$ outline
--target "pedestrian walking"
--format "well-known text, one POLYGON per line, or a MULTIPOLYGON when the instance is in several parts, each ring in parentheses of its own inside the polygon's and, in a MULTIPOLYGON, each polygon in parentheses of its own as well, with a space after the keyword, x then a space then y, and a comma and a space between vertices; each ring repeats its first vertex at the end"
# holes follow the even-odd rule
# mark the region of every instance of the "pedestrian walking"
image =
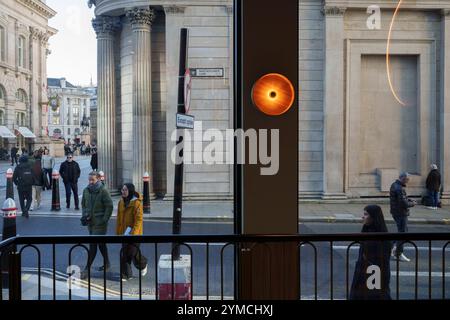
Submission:
POLYGON ((79 210, 78 184, 78 180, 80 176, 81 172, 79 165, 73 158, 73 154, 69 154, 66 161, 61 164, 59 172, 64 184, 66 193, 66 208, 70 209, 71 197, 71 193, 73 192, 74 199, 75 205, 75 210, 79 210))
MULTIPOLYGON (((391 300, 390 291, 390 279, 391 275, 390 266, 390 256, 392 245, 390 241, 361 241, 358 258, 355 266, 355 270, 350 293, 349 300, 391 300), (369 277, 373 276, 373 270, 380 271, 376 275, 380 277, 379 286, 369 287, 370 282, 369 277)), ((388 232, 382 210, 378 205, 371 205, 364 208, 363 227, 361 232, 366 233, 376 233, 380 232, 384 233, 388 232)))
POLYGON ((91 159, 90 164, 92 168, 93 171, 98 171, 98 155, 96 151, 97 150, 94 150, 91 156, 91 159))
POLYGON ((13 167, 16 163, 17 166, 18 162, 17 155, 19 150, 18 147, 14 146, 11 149, 11 164, 13 167))
POLYGON ((441 175, 436 164, 432 164, 431 166, 431 170, 428 175, 426 181, 426 187, 430 203, 427 207, 429 209, 436 210, 438 209, 439 201, 439 194, 441 186, 441 175))
MULTIPOLYGON (((81 222, 83 226, 87 226, 90 235, 106 235, 107 231, 108 223, 112 214, 113 208, 113 203, 110 194, 100 181, 99 176, 97 172, 91 172, 89 175, 89 185, 83 190, 82 205, 82 215, 81 222)), ((87 264, 85 269, 81 273, 81 278, 85 280, 88 276, 88 271, 95 259, 98 247, 103 257, 104 265, 97 270, 102 271, 108 271, 110 268, 110 264, 107 247, 105 243, 99 244, 90 244, 87 264)))
MULTIPOLYGON (((409 174, 405 172, 399 175, 399 178, 391 185, 390 192, 390 212, 397 226, 398 232, 408 232, 408 217, 410 213, 410 208, 416 206, 416 201, 409 199, 406 192, 406 187, 409 181, 409 174)), ((392 251, 392 256, 395 258, 405 262, 409 262, 411 260, 405 256, 403 252, 403 243, 401 242, 396 244, 392 251)))
POLYGON ((41 204, 41 196, 42 190, 45 184, 45 177, 46 177, 43 170, 42 171, 42 166, 40 156, 39 156, 35 159, 34 163, 30 164, 32 168, 33 174, 33 180, 32 195, 33 203, 30 209, 30 211, 36 210, 40 208, 41 204))
POLYGON ((17 186, 19 197, 20 204, 22 212, 22 216, 29 218, 29 214, 30 208, 32 204, 32 194, 33 178, 33 174, 32 169, 29 163, 27 154, 20 157, 18 166, 15 169, 13 175, 13 183, 17 186))
POLYGON ((45 189, 51 190, 52 173, 55 166, 55 159, 49 154, 49 150, 48 149, 44 149, 44 154, 42 157, 41 162, 43 171, 46 176, 47 174, 48 180, 46 179, 49 183, 45 185, 45 189))
MULTIPOLYGON (((116 232, 117 235, 143 235, 143 200, 142 195, 136 192, 134 184, 128 183, 123 185, 121 192, 122 197, 119 201, 118 210, 116 232)), ((131 263, 138 269, 142 276, 147 275, 147 259, 140 250, 140 243, 123 243, 120 258, 122 274, 121 278, 124 282, 133 278, 131 263)))

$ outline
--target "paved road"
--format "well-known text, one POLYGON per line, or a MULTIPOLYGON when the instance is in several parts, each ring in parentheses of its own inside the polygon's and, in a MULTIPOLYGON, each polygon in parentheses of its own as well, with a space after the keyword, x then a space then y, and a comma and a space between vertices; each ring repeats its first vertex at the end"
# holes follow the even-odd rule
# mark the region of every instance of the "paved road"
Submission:
MULTIPOLYGON (((78 217, 50 217, 40 216, 27 220, 18 218, 18 227, 21 235, 37 235, 41 234, 54 235, 66 234, 81 235, 87 234, 86 230, 80 226, 78 217)), ((345 299, 346 277, 346 252, 348 243, 334 243, 333 248, 333 299, 345 299)), ((318 299, 329 299, 331 295, 330 245, 317 243, 318 299)), ((195 297, 206 297, 206 246, 202 244, 192 245, 193 255, 194 281, 193 286, 195 297)), ((29 248, 23 252, 23 285, 24 297, 37 298, 37 257, 33 249, 29 248)), ((149 273, 142 281, 143 298, 153 299, 155 292, 155 262, 160 255, 170 253, 170 248, 165 245, 159 245, 157 254, 153 245, 144 245, 142 251, 149 260, 149 273)), ((210 245, 209 254, 209 295, 218 298, 221 293, 220 281, 221 277, 221 251, 223 244, 210 245)), ((314 256, 311 248, 305 247, 301 250, 302 283, 302 297, 306 299, 314 297, 314 256)), ((58 299, 67 299, 68 290, 65 286, 69 246, 59 244, 56 248, 57 294, 58 299)), ((109 245, 109 251, 113 266, 111 272, 107 274, 107 299, 118 299, 120 291, 119 272, 119 245, 109 245)), ((40 246, 42 265, 42 299, 52 299, 52 251, 50 246, 40 246)), ((339 224, 311 223, 300 225, 300 233, 339 233, 360 232, 360 224, 339 224)), ((442 294, 442 243, 432 243, 432 297, 439 298, 442 294)), ((183 234, 230 234, 233 229, 230 223, 200 223, 196 222, 183 224, 183 234)), ((419 297, 428 298, 428 243, 418 243, 418 265, 419 297)), ((415 264, 411 263, 399 263, 400 298, 414 298, 415 264)), ((223 251, 224 297, 231 297, 233 293, 233 269, 234 261, 232 247, 223 251)), ((171 232, 171 224, 147 220, 144 227, 146 234, 167 234, 171 232)), ((92 274, 92 298, 103 298, 103 274, 95 270, 92 274)), ((411 232, 449 232, 449 226, 416 225, 411 227, 411 232)), ((123 285, 124 298, 137 298, 139 283, 137 278, 123 285)), ((72 264, 83 268, 87 256, 81 247, 73 250, 72 264)), ((357 247, 350 250, 349 278, 351 283, 354 264, 358 251, 357 247)), ((392 262, 393 273, 391 283, 393 298, 396 294, 396 264, 392 262)), ((450 263, 446 265, 447 296, 450 296, 450 263)), ((74 298, 85 298, 87 294, 85 289, 73 290, 74 298)), ((407 247, 406 254, 414 259, 414 249, 407 247)), ((100 254, 94 264, 95 269, 102 263, 100 254)), ((113 232, 112 228, 115 224, 114 218, 109 233, 113 232)), ((450 260, 450 252, 445 256, 450 260)))

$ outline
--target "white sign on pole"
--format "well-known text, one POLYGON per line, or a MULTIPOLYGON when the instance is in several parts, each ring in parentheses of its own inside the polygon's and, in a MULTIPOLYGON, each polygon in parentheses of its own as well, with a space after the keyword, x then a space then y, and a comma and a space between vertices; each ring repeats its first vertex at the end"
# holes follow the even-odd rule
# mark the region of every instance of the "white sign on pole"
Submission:
POLYGON ((187 115, 178 113, 176 117, 176 127, 179 129, 194 129, 194 126, 195 118, 192 116, 187 115))
POLYGON ((191 96, 192 80, 190 69, 188 69, 190 68, 186 69, 184 83, 184 94, 185 110, 186 114, 188 114, 190 109, 191 96))

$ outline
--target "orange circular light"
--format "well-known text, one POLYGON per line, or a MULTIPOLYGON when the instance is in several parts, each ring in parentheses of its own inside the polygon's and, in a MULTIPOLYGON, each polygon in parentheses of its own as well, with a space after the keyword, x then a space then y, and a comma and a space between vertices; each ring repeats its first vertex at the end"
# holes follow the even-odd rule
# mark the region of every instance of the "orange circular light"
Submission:
POLYGON ((252 100, 255 106, 262 112, 271 116, 278 116, 284 114, 292 107, 295 98, 294 87, 290 81, 284 76, 280 74, 273 73, 267 74, 257 80, 252 89, 252 100))

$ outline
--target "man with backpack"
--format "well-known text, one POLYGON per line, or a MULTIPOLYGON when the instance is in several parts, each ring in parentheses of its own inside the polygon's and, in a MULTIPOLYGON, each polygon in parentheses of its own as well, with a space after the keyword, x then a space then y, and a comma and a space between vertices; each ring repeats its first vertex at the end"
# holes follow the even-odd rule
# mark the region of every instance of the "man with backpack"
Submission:
POLYGON ((17 186, 22 214, 25 218, 29 219, 29 211, 32 204, 32 188, 34 181, 34 177, 31 165, 29 163, 27 155, 22 155, 19 160, 19 165, 15 169, 13 175, 13 183, 17 186))

